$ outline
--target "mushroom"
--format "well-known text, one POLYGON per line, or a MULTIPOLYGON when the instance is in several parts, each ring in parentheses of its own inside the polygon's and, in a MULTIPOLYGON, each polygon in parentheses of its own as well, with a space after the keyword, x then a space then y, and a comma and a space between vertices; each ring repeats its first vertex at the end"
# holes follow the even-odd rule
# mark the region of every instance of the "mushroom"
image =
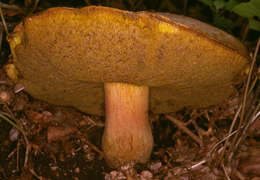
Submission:
POLYGON ((105 158, 111 166, 116 167, 131 162, 139 162, 144 163, 148 161, 153 147, 153 138, 148 116, 148 111, 155 113, 167 113, 176 111, 186 106, 195 107, 204 107, 219 103, 231 95, 234 90, 234 85, 241 82, 248 66, 249 58, 247 50, 237 39, 218 29, 196 20, 183 16, 165 13, 137 12, 131 12, 105 7, 90 6, 81 9, 67 8, 52 8, 38 14, 25 18, 23 22, 16 26, 13 32, 8 38, 13 58, 12 68, 8 68, 10 74, 17 74, 11 78, 24 85, 26 91, 34 97, 59 105, 72 106, 86 113, 106 116, 105 128, 102 142, 105 158))

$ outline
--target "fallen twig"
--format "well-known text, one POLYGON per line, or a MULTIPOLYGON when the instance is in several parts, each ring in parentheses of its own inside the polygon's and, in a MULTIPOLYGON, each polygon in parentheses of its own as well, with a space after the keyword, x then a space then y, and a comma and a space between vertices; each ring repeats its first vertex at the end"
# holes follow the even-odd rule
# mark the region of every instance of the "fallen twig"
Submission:
POLYGON ((17 120, 12 112, 6 104, 7 103, 2 102, 6 108, 9 113, 11 117, 16 123, 15 123, 11 120, 5 116, 1 114, 0 113, 0 118, 1 118, 8 122, 9 123, 23 134, 24 139, 26 144, 26 152, 25 156, 24 167, 27 167, 29 153, 31 148, 31 146, 25 132, 22 127, 19 126, 19 124, 18 120, 17 120))
POLYGON ((102 151, 97 147, 86 139, 77 129, 76 131, 75 131, 77 135, 80 139, 81 141, 85 143, 89 146, 91 146, 89 147, 98 153, 103 157, 104 157, 104 155, 103 151, 102 151))
POLYGON ((35 169, 29 168, 30 173, 34 176, 39 180, 44 180, 44 178, 43 177, 38 175, 34 170, 35 169))
POLYGON ((224 172, 227 179, 227 180, 231 180, 225 167, 223 163, 222 166, 224 172))
MULTIPOLYGON (((245 134, 248 128, 242 129, 245 125, 243 127, 243 123, 245 118, 246 110, 245 111, 246 101, 248 96, 250 92, 250 88, 251 89, 254 87, 250 87, 251 78, 252 78, 253 71, 256 61, 256 57, 258 53, 260 46, 260 38, 259 36, 258 40, 254 54, 252 63, 251 64, 249 73, 243 98, 242 104, 242 108, 240 116, 240 121, 238 127, 239 133, 236 134, 232 142, 231 147, 228 153, 228 159, 230 162, 232 158, 234 153, 237 149, 241 141, 241 138, 239 138, 238 134, 242 135, 245 134)), ((256 113, 257 113, 259 106, 260 105, 258 105, 253 114, 256 113)), ((249 119, 247 127, 251 124, 249 119)), ((253 86, 255 85, 254 83, 253 86)), ((243 139, 245 138, 244 136, 243 139)))
POLYGON ((0 13, 2 22, 6 33, 8 36, 9 31, 8 33, 8 29, 4 18, 1 6, 0 7, 0 13))
POLYGON ((203 143, 201 139, 187 128, 184 123, 180 121, 175 118, 171 117, 173 116, 166 115, 166 118, 173 122, 174 124, 178 126, 178 128, 179 128, 188 135, 201 146, 203 146, 203 143))
POLYGON ((0 2, 0 8, 10 9, 17 10, 21 10, 21 8, 15 5, 11 5, 4 3, 0 2))
MULTIPOLYGON (((230 137, 229 135, 231 135, 233 131, 235 125, 237 121, 241 111, 242 107, 242 105, 240 105, 239 108, 238 108, 236 113, 232 121, 232 123, 229 129, 228 135, 228 137, 230 137)), ((226 151, 228 143, 229 143, 229 138, 226 138, 225 141, 225 142, 221 155, 220 153, 220 158, 219 156, 217 164, 221 164, 222 160, 223 162, 224 155, 226 151)))

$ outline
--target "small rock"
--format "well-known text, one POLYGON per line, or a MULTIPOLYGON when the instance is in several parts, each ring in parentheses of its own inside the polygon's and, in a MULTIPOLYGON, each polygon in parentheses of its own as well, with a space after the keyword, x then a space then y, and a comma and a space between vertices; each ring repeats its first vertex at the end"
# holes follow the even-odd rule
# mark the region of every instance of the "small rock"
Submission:
POLYGON ((10 131, 9 133, 9 137, 10 141, 17 141, 18 138, 20 133, 18 129, 17 131, 17 129, 13 127, 10 131))
POLYGON ((150 165, 150 170, 155 171, 157 171, 160 167, 161 169, 162 163, 160 162, 156 162, 158 163, 154 163, 150 165))
POLYGON ((95 153, 94 153, 90 151, 88 152, 87 152, 85 156, 88 161, 93 161, 95 158, 95 153))
POLYGON ((77 166, 74 170, 75 173, 79 174, 80 172, 80 168, 78 167, 77 166))
POLYGON ((153 175, 150 171, 146 170, 144 171, 142 171, 141 174, 141 180, 151 180, 153 177, 153 175))
POLYGON ((11 99, 11 94, 7 91, 0 91, 0 97, 1 101, 5 103, 9 103, 11 99))
POLYGON ((50 166, 52 171, 55 171, 59 169, 59 167, 57 166, 50 166))
POLYGON ((121 166, 121 170, 125 171, 130 169, 133 168, 134 164, 134 163, 131 162, 125 165, 121 166))
POLYGON ((48 126, 47 135, 47 139, 49 143, 55 141, 63 140, 67 136, 71 134, 75 131, 73 128, 65 127, 67 128, 63 127, 54 127, 50 126, 49 128, 48 126))
POLYGON ((127 179, 125 175, 121 172, 115 171, 116 170, 110 172, 110 173, 105 175, 105 180, 123 180, 127 179))

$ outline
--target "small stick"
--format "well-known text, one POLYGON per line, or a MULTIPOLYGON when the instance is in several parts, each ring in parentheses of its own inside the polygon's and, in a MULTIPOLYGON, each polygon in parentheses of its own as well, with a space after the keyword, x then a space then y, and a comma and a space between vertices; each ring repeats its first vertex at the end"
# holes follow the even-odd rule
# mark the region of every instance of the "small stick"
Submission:
POLYGON ((15 151, 16 153, 17 151, 16 147, 11 153, 9 153, 7 157, 10 158, 14 155, 15 151))
POLYGON ((222 167, 224 171, 225 175, 227 179, 227 180, 231 180, 225 167, 223 163, 222 166, 222 167))
POLYGON ((4 18, 1 6, 0 7, 0 13, 2 22, 7 35, 9 34, 7 26, 4 18))
POLYGON ((34 176, 39 180, 43 180, 44 178, 43 177, 38 175, 34 170, 35 169, 29 168, 29 170, 33 176, 34 176))
POLYGON ((187 169, 191 170, 196 168, 202 165, 208 161, 204 159, 205 160, 202 160, 199 162, 193 165, 189 168, 187 169))
POLYGON ((230 152, 232 151, 236 151, 239 144, 237 143, 239 138, 239 135, 243 135, 241 133, 242 126, 243 128, 243 123, 245 118, 246 112, 245 108, 246 108, 247 97, 249 96, 250 90, 250 84, 252 77, 254 67, 256 62, 256 58, 260 47, 260 38, 258 38, 258 40, 251 64, 249 72, 247 79, 246 85, 243 96, 242 103, 242 107, 240 115, 240 119, 237 130, 238 128, 239 133, 236 134, 232 141, 231 147, 228 152, 229 158, 229 162, 234 154, 230 152))
POLYGON ((17 154, 16 159, 17 157, 16 161, 17 159, 17 164, 16 169, 17 167, 17 172, 18 172, 20 168, 19 167, 19 158, 20 146, 20 142, 18 139, 17 148, 17 154))
POLYGON ((175 118, 172 117, 168 115, 166 115, 166 118, 173 122, 174 124, 178 126, 178 128, 179 128, 188 135, 201 146, 203 145, 203 144, 202 140, 187 128, 184 123, 180 121, 175 118))
POLYGON ((28 164, 29 154, 31 150, 31 146, 29 142, 30 141, 26 141, 26 150, 24 163, 24 167, 27 168, 28 164))
MULTIPOLYGON (((246 85, 243 96, 242 103, 242 108, 240 116, 240 120, 238 125, 238 129, 240 132, 243 123, 244 121, 246 110, 245 111, 246 105, 248 94, 250 88, 250 84, 253 72, 254 67, 256 62, 256 56, 257 56, 260 45, 260 38, 258 38, 258 40, 254 54, 253 58, 253 62, 252 60, 250 68, 248 75, 246 85)), ((237 134, 236 134, 233 140, 231 148, 232 147, 234 147, 234 146, 237 141, 239 133, 237 134)), ((229 149, 231 150, 233 148, 229 149)))
MULTIPOLYGON (((242 105, 240 105, 239 108, 238 108, 236 113, 232 121, 232 123, 229 129, 228 135, 230 135, 233 131, 235 125, 237 121, 241 111, 242 107, 242 105)), ((225 153, 227 149, 227 146, 229 142, 229 138, 228 140, 227 138, 224 144, 224 148, 221 154, 220 153, 220 158, 218 160, 217 164, 221 164, 221 163, 223 160, 225 153)))
POLYGON ((0 53, 2 50, 2 45, 3 35, 3 31, 1 27, 0 32, 0 53))
POLYGON ((11 5, 0 2, 0 8, 11 9, 18 10, 22 9, 20 8, 19 7, 15 5, 11 5))
MULTIPOLYGON (((104 152, 100 150, 100 149, 90 142, 84 137, 82 135, 79 131, 75 131, 77 135, 78 135, 81 140, 82 141, 87 144, 91 148, 102 156, 102 158, 105 158, 104 152)), ((109 160, 107 158, 106 161, 111 164, 109 160)))
POLYGON ((90 149, 91 148, 98 153, 103 157, 104 157, 104 154, 100 149, 90 142, 84 137, 83 136, 79 131, 75 130, 76 133, 81 140, 82 141, 88 145, 89 147, 90 145, 90 149))
POLYGON ((26 144, 26 154, 24 163, 24 167, 27 167, 29 153, 31 149, 31 146, 28 139, 27 138, 26 134, 23 128, 20 126, 18 121, 11 110, 9 108, 6 103, 2 102, 6 108, 8 112, 9 112, 11 117, 16 123, 15 123, 11 120, 5 116, 1 114, 0 113, 0 118, 4 119, 5 120, 13 126, 22 133, 23 136, 26 144))

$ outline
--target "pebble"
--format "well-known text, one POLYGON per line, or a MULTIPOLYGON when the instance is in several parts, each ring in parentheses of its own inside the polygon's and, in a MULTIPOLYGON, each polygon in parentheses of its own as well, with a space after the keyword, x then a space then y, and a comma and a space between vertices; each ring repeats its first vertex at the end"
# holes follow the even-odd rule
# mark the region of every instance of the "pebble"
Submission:
POLYGON ((1 91, 0 94, 0 98, 2 102, 7 103, 9 102, 11 98, 11 94, 6 91, 1 91))
POLYGON ((149 180, 153 178, 153 174, 149 171, 147 170, 145 170, 141 172, 141 180, 149 180))
POLYGON ((17 141, 18 138, 20 133, 18 129, 17 131, 17 129, 13 127, 9 132, 9 137, 10 141, 13 141, 11 142, 17 141))
POLYGON ((160 162, 156 162, 158 163, 154 163, 150 165, 150 169, 153 171, 157 171, 162 165, 162 163, 160 162))

